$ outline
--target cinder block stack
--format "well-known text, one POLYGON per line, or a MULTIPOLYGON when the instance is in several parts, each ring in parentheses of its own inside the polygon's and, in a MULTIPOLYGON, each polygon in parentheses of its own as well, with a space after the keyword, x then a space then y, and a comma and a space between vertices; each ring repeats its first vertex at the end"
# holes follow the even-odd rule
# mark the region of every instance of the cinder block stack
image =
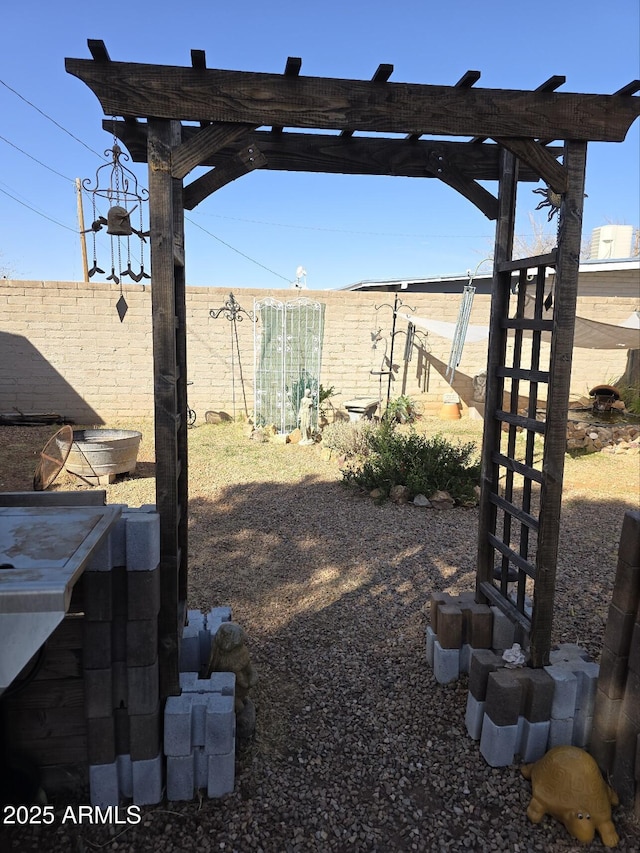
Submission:
POLYGON ((201 678, 208 666, 212 641, 220 625, 231 620, 230 607, 214 607, 205 615, 199 610, 190 610, 182 638, 180 653, 180 684, 182 691, 180 696, 168 698, 165 706, 164 729, 164 752, 167 758, 167 799, 176 801, 193 799, 199 789, 206 789, 209 798, 217 798, 233 791, 235 779, 235 673, 213 673, 210 677, 201 678))
POLYGON ((182 695, 168 698, 165 707, 164 751, 167 758, 167 799, 175 801, 193 799, 198 789, 206 788, 209 798, 220 797, 233 791, 235 776, 235 730, 236 720, 234 707, 235 673, 214 673, 207 679, 198 679, 197 673, 187 672, 180 675, 182 695))
POLYGON ((512 764, 517 754, 526 762, 538 760, 550 747, 562 744, 585 746, 592 719, 599 665, 587 659, 587 653, 579 647, 565 644, 550 653, 554 664, 542 669, 520 668, 507 669, 500 651, 485 650, 473 651, 469 675, 469 689, 465 719, 469 735, 480 742, 480 753, 492 767, 512 764))
POLYGON ((472 738, 479 741, 481 754, 492 767, 512 764, 517 756, 528 762, 537 760, 552 746, 566 743, 584 747, 588 744, 593 718, 596 687, 599 669, 584 650, 574 644, 564 644, 552 651, 549 666, 539 670, 527 667, 510 669, 504 665, 503 651, 512 647, 519 633, 498 608, 475 603, 473 593, 467 593, 454 597, 447 593, 433 593, 430 600, 431 622, 426 635, 427 660, 438 682, 445 684, 457 679, 463 673, 469 673, 469 689, 465 714, 466 729, 472 738))
POLYGON ((640 818, 640 511, 625 513, 620 541, 614 589, 605 631, 596 699, 590 750, 603 772, 608 778, 623 803, 634 808, 636 816, 640 818))
POLYGON ((163 765, 157 645, 157 623, 160 606, 159 544, 160 540, 159 517, 153 507, 125 508, 121 518, 92 560, 82 577, 85 616, 83 628, 83 673, 91 803, 100 806, 117 805, 122 798, 131 798, 135 804, 152 804, 161 801, 163 786, 163 765))

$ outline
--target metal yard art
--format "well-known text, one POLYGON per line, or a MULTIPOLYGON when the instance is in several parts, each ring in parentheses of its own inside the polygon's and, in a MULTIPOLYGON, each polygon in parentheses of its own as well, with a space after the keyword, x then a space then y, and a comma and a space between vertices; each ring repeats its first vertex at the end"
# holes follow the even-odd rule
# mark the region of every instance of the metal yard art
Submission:
MULTIPOLYGON (((87 271, 90 278, 99 273, 104 275, 106 271, 98 266, 96 242, 96 234, 106 226, 106 232, 110 236, 111 270, 105 279, 121 285, 122 278, 128 277, 137 282, 150 278, 144 267, 144 248, 149 232, 144 230, 143 219, 143 204, 148 201, 148 190, 139 187, 135 174, 123 165, 122 161, 131 159, 114 140, 113 148, 105 150, 105 155, 111 157, 111 162, 97 168, 94 184, 87 178, 82 183, 83 188, 91 195, 93 218, 91 226, 82 233, 92 233, 93 253, 93 266, 87 271), (140 248, 140 269, 136 273, 132 266, 131 237, 137 237, 140 248), (106 217, 98 210, 99 199, 108 203, 106 217), (130 218, 135 214, 136 228, 130 218), (126 258, 126 266, 123 270, 123 254, 126 258), (108 174, 108 183, 102 183, 108 174), (126 242, 123 248, 122 239, 126 242)), ((122 322, 128 307, 121 286, 117 309, 122 322)))

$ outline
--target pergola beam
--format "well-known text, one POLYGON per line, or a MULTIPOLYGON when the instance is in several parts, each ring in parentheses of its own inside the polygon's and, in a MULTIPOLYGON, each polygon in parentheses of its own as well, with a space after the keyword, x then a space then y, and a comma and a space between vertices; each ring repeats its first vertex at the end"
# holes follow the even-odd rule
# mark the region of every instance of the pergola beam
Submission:
MULTIPOLYGON (((361 174, 432 178, 433 174, 424 170, 434 156, 442 156, 469 180, 485 181, 498 180, 499 146, 494 144, 471 145, 466 142, 419 140, 408 144, 406 140, 375 137, 358 137, 347 139, 335 135, 286 132, 275 135, 270 131, 249 131, 243 143, 256 145, 269 161, 262 167, 271 170, 323 172, 338 174, 361 174)), ((146 162, 146 148, 147 125, 141 121, 134 125, 110 119, 103 121, 103 128, 118 138, 126 147, 134 162, 146 162)), ((222 166, 238 153, 233 146, 224 146, 203 156, 196 165, 205 166, 222 166)), ((519 176, 521 181, 537 182, 542 174, 523 163, 519 176)), ((203 132, 196 126, 182 125, 183 146, 203 132)), ((556 156, 562 155, 562 146, 545 149, 556 156)))
POLYGON ((224 121, 273 126, 389 133, 505 137, 523 137, 622 142, 632 122, 640 113, 640 99, 622 96, 454 87, 310 77, 290 77, 274 74, 94 60, 66 59, 66 70, 86 83, 97 96, 106 115, 131 115, 187 121, 224 121))

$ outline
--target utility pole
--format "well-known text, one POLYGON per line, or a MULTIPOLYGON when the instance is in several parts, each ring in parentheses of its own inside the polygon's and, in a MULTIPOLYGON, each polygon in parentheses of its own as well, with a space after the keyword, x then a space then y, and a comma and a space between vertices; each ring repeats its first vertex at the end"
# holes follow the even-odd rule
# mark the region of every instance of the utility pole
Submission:
POLYGON ((82 187, 80 178, 76 178, 75 181, 77 197, 77 207, 81 246, 83 270, 83 278, 84 282, 89 282, 88 267, 86 241, 82 198, 82 187))

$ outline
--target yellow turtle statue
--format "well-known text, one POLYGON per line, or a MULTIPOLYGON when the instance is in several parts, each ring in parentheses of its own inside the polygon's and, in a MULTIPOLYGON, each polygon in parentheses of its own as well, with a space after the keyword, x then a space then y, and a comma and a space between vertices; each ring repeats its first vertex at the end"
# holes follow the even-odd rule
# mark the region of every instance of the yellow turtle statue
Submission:
POLYGON ((528 818, 535 823, 539 823, 547 813, 562 822, 569 833, 584 844, 592 842, 597 831, 606 847, 615 847, 619 840, 611 816, 611 807, 619 802, 616 792, 604 781, 596 761, 585 750, 572 746, 556 746, 535 763, 523 765, 520 770, 525 778, 531 780, 532 795, 527 811, 528 818))

